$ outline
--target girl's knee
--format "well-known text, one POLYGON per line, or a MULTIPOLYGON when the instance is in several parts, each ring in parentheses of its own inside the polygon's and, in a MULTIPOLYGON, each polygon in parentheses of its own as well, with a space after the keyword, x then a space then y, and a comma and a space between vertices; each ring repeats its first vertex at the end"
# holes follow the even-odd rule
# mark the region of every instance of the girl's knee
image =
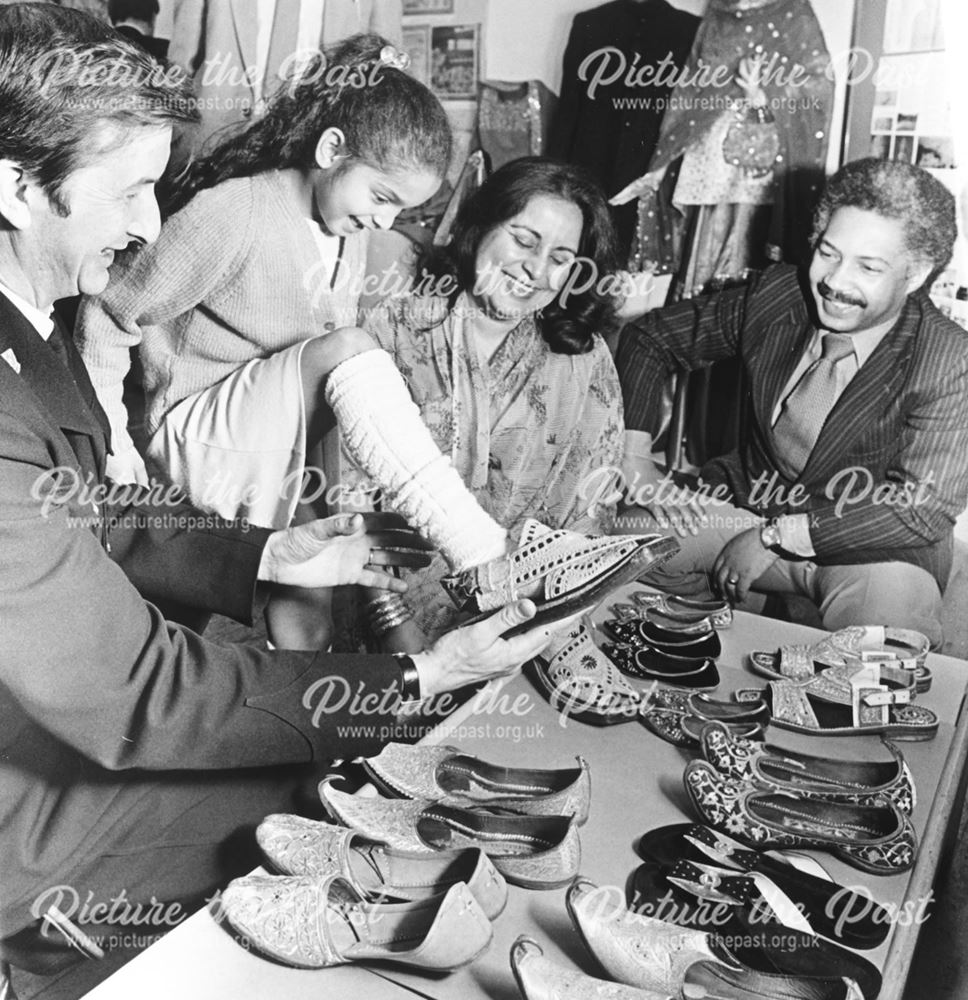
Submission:
POLYGON ((342 362, 354 356, 369 350, 376 349, 378 345, 371 335, 357 327, 345 327, 312 339, 307 342, 302 355, 303 365, 309 368, 316 376, 324 377, 342 362))

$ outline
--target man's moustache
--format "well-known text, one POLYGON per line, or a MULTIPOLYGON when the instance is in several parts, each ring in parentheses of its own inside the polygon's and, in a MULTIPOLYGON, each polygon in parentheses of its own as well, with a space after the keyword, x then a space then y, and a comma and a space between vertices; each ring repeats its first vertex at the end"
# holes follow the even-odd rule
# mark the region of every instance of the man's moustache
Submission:
POLYGON ((821 296, 826 299, 844 304, 851 305, 863 308, 866 303, 862 300, 857 299, 843 293, 838 292, 832 289, 826 284, 822 282, 818 284, 818 290, 821 296))

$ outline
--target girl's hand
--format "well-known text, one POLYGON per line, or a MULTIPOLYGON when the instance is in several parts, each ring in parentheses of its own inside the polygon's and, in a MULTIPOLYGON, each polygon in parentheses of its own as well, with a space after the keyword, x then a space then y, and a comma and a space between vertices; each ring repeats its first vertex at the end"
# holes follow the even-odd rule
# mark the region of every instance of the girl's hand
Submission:
POLYGON ((149 480, 144 460, 135 447, 131 447, 116 455, 112 454, 107 457, 106 464, 106 474, 107 478, 120 485, 134 484, 149 487, 149 480))

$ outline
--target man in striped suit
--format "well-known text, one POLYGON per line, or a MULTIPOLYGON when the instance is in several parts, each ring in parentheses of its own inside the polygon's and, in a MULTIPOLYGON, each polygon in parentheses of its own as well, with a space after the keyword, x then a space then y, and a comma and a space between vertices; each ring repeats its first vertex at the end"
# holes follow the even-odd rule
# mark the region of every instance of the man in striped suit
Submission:
POLYGON ((802 273, 789 264, 770 267, 746 286, 653 312, 623 330, 617 357, 629 429, 626 468, 631 497, 662 525, 672 522, 682 537, 682 552, 655 575, 654 583, 679 593, 718 594, 740 604, 752 593, 795 593, 813 599, 828 630, 855 624, 880 624, 918 629, 940 643, 941 596, 951 565, 953 523, 968 499, 968 334, 936 309, 927 295, 931 280, 949 261, 957 232, 953 195, 925 171, 908 164, 868 159, 848 163, 829 181, 815 217, 812 259, 802 273), (700 469, 701 497, 661 495, 659 472, 647 456, 661 420, 662 386, 673 371, 692 370, 729 356, 739 356, 748 374, 750 419, 739 447, 700 469), (729 500, 704 504, 712 486, 729 500))

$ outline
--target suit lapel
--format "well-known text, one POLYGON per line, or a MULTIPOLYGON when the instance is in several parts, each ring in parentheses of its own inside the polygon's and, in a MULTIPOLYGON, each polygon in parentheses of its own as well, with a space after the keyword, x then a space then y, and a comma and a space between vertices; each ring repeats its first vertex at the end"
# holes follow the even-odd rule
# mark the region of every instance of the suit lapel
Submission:
POLYGON ((905 366, 901 362, 900 358, 912 348, 919 323, 919 307, 910 296, 897 323, 853 378, 830 412, 800 478, 803 481, 821 479, 829 471, 828 467, 839 461, 859 434, 872 425, 885 407, 885 401, 893 398, 897 385, 904 377, 905 366))
POLYGON ((764 431, 764 436, 772 442, 771 429, 773 412, 784 388, 792 375, 806 348, 814 330, 797 291, 798 301, 767 326, 761 338, 754 356, 749 359, 754 410, 757 423, 764 431))
POLYGON ((82 361, 69 337, 67 344, 72 371, 68 371, 23 315, 4 296, 0 295, 0 353, 11 350, 20 365, 19 380, 39 408, 44 412, 50 423, 57 427, 69 442, 85 474, 92 473, 97 477, 102 468, 107 446, 101 412, 82 361), (93 403, 93 408, 84 397, 89 394, 93 403))
POLYGON ((229 0, 233 24, 242 61, 246 84, 256 93, 253 77, 256 65, 256 57, 258 22, 254 8, 253 0, 229 0))

